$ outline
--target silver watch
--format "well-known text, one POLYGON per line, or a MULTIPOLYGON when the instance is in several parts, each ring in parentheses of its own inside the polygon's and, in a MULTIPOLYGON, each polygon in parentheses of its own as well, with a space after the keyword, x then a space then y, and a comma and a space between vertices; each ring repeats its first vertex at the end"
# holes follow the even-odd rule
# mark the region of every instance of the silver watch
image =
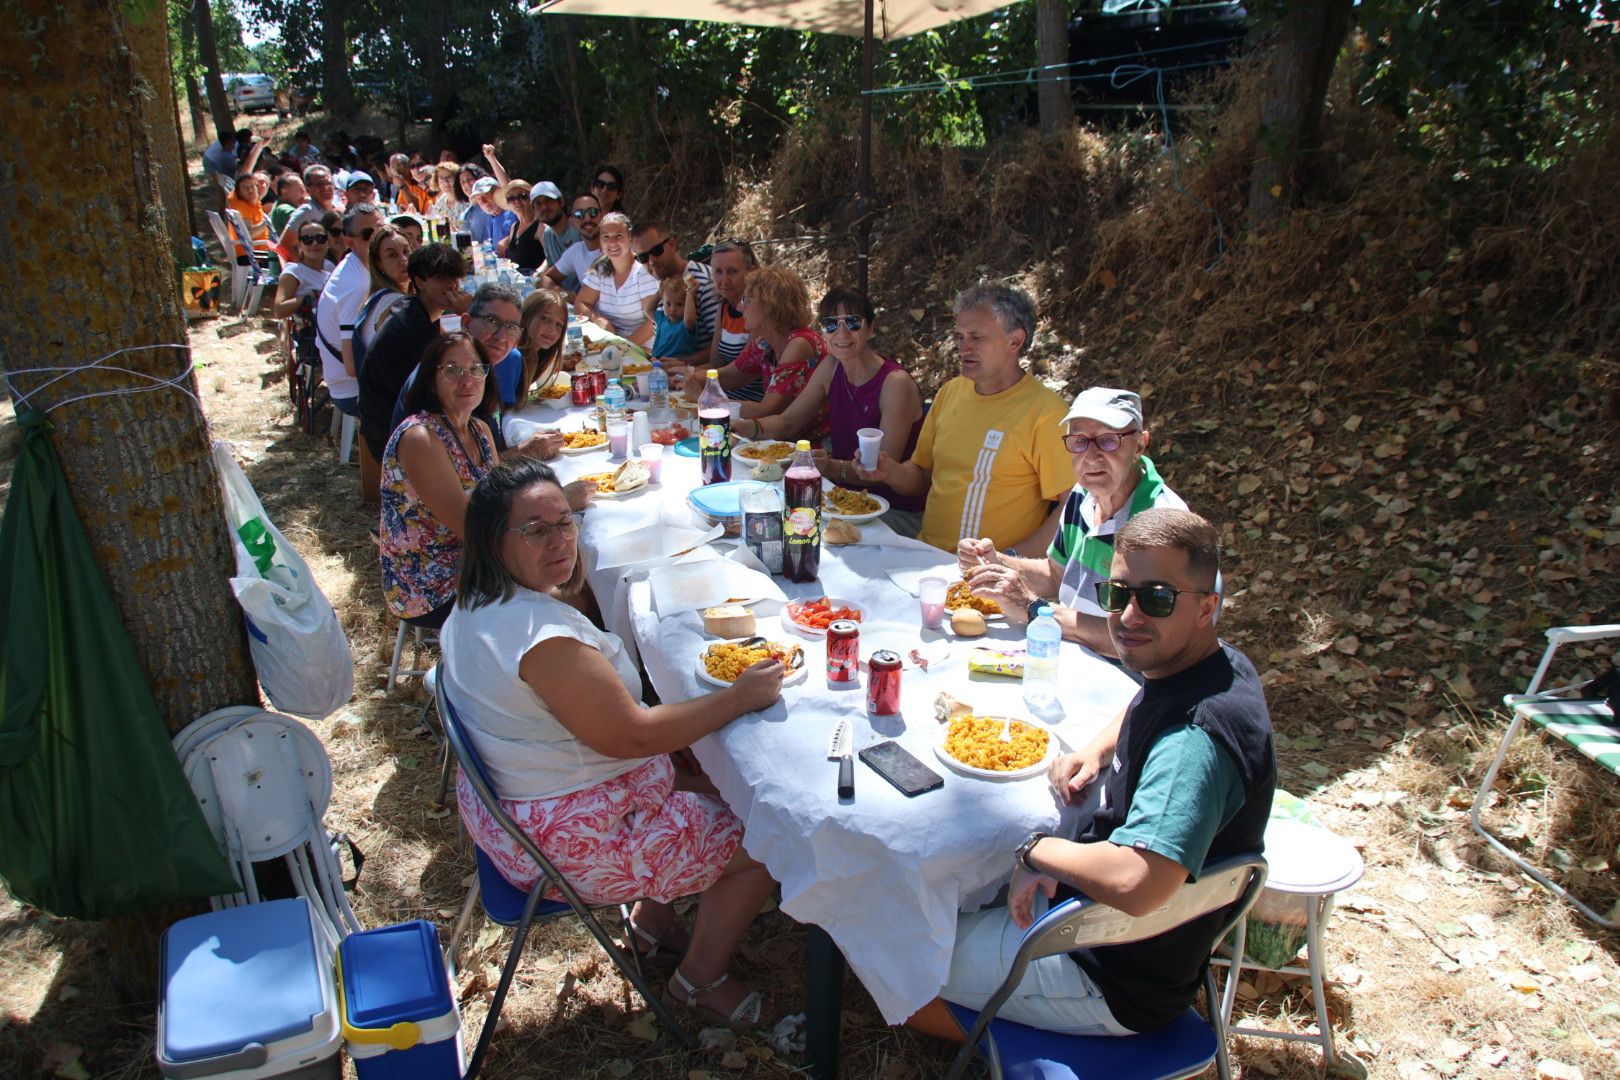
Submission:
POLYGON ((1014 858, 1015 864, 1020 865, 1029 872, 1038 874, 1043 873, 1029 862, 1029 856, 1034 847, 1042 840, 1051 835, 1043 831, 1032 831, 1024 840, 1014 852, 1014 858))

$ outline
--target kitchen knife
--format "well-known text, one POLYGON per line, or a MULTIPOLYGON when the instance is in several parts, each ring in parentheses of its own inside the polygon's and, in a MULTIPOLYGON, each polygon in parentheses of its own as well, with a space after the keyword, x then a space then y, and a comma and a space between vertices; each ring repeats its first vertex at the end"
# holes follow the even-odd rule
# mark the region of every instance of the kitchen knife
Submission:
POLYGON ((839 799, 854 798, 853 763, 853 744, 852 724, 847 718, 839 721, 833 732, 829 745, 828 758, 840 760, 837 792, 839 799))

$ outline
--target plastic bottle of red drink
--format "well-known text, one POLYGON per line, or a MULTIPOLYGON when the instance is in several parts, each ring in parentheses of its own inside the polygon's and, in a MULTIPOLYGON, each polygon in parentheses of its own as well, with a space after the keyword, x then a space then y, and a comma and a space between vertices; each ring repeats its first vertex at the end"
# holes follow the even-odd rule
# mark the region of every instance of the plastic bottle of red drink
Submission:
POLYGON ((729 431, 730 413, 727 396, 718 379, 718 371, 711 369, 707 372, 707 379, 698 400, 698 435, 702 481, 705 485, 730 481, 731 476, 731 451, 729 431))
POLYGON ((783 574, 789 580, 795 582, 809 582, 817 579, 821 546, 822 506, 822 477, 812 460, 810 444, 807 440, 797 440, 796 449, 784 479, 783 574))

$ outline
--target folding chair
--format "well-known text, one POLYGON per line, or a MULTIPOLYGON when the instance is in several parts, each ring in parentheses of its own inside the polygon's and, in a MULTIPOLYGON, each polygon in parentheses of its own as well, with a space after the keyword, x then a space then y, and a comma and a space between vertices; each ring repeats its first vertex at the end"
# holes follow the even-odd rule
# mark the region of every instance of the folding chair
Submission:
MULTIPOLYGON (((1229 1080, 1224 1013, 1209 964, 1204 967, 1207 1022, 1191 1007, 1173 1022, 1156 1031, 1124 1037, 1061 1035, 994 1018, 1035 959, 1091 946, 1125 944, 1153 937, 1211 912, 1225 911, 1225 921, 1211 946, 1235 932, 1235 946, 1242 954, 1246 913, 1264 886, 1267 864, 1260 855, 1243 855, 1206 866, 1197 881, 1183 886, 1163 908, 1138 918, 1088 899, 1071 900, 1051 910, 1026 932, 1003 983, 977 1014, 971 1009, 947 1003, 968 1034, 945 1079, 959 1080, 982 1043, 993 1080, 1005 1075, 1052 1080, 1103 1078, 1107 1080, 1170 1080, 1197 1075, 1215 1061, 1221 1080, 1229 1080)), ((1235 994, 1236 980, 1228 980, 1226 994, 1235 994)))
POLYGON ((216 239, 223 251, 223 262, 230 276, 229 285, 230 303, 233 309, 241 311, 247 287, 247 271, 235 254, 235 242, 223 217, 217 211, 207 210, 205 212, 216 239))
POLYGON ((268 255, 257 250, 251 237, 251 231, 238 211, 226 210, 226 221, 234 242, 226 252, 245 273, 242 303, 238 312, 245 317, 255 315, 260 308, 265 290, 274 280, 268 255), (235 250, 238 245, 246 252, 245 256, 236 255, 235 250))
POLYGON ((1514 737, 1526 719, 1572 747, 1613 776, 1620 776, 1620 728, 1616 725, 1614 712, 1606 701, 1580 700, 1566 696, 1579 684, 1544 690, 1540 689, 1558 649, 1566 643, 1587 643, 1620 636, 1620 624, 1554 627, 1546 630, 1548 644, 1524 694, 1505 694, 1502 702, 1512 710, 1512 717, 1472 802, 1470 817, 1473 830, 1515 866, 1573 907, 1586 919, 1610 931, 1617 927, 1617 920, 1601 915, 1493 834, 1483 824, 1480 815, 1514 737))
POLYGON ((431 668, 401 668, 407 636, 412 640, 412 661, 420 663, 419 657, 422 649, 427 646, 438 647, 438 632, 409 624, 402 619, 399 623, 390 666, 384 689, 391 692, 401 677, 424 677, 431 668))
MULTIPOLYGON (((476 1079, 515 972, 528 931, 536 918, 550 919, 574 913, 620 971, 652 1009, 660 1022, 684 1046, 692 1046, 692 1040, 675 1022, 657 994, 648 986, 637 956, 613 942, 587 904, 501 807, 486 770, 461 725, 460 717, 447 696, 442 670, 436 679, 435 698, 445 737, 464 775, 484 807, 542 871, 539 878, 527 893, 509 884, 483 850, 474 845, 477 872, 447 947, 447 964, 454 973, 459 943, 469 924, 475 902, 481 898, 486 915, 496 923, 516 930, 474 1052, 462 1080, 476 1079), (544 899, 544 894, 553 887, 565 897, 561 902, 544 899)), ((634 941, 628 905, 619 905, 621 928, 626 941, 634 941)))

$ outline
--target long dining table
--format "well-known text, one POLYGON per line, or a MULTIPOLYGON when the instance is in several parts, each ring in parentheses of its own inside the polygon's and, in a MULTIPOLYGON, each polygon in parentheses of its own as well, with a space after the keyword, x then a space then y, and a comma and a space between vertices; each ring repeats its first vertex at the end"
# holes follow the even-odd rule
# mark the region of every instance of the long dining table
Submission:
MULTIPOLYGON (((946 981, 959 912, 974 910, 995 898, 1011 873, 1013 849, 1031 830, 1072 828, 1077 809, 1060 805, 1042 773, 1015 780, 989 780, 958 771, 938 752, 944 729, 933 713, 937 696, 947 692, 983 715, 1027 717, 1020 680, 968 669, 975 647, 1020 647, 1023 631, 992 620, 987 636, 972 641, 922 627, 914 581, 924 571, 957 577, 955 556, 899 536, 879 521, 871 521, 856 544, 822 547, 818 580, 799 585, 775 575, 753 604, 759 634, 804 648, 806 677, 785 686, 780 700, 698 741, 692 749, 728 805, 745 824, 743 845, 781 884, 780 910, 809 927, 807 1039, 813 1073, 836 1076, 844 964, 856 973, 887 1023, 900 1023, 936 996, 946 981), (863 665, 877 646, 894 647, 903 655, 901 713, 886 718, 867 714, 864 676, 853 689, 836 689, 826 681, 824 639, 798 634, 785 618, 783 601, 825 596, 855 603, 864 609, 859 654, 863 665), (853 724, 855 751, 892 738, 944 778, 937 789, 909 798, 858 762, 854 798, 837 796, 838 763, 828 757, 830 736, 843 718, 853 724)), ((665 448, 659 483, 627 496, 598 500, 583 516, 581 544, 588 580, 609 629, 632 644, 660 700, 688 700, 714 689, 699 673, 703 651, 717 639, 705 634, 700 611, 659 590, 660 577, 707 560, 724 576, 749 562, 735 539, 712 538, 693 551, 604 567, 596 552, 622 548, 626 535, 706 529, 687 500, 701 482, 698 460, 665 448)), ((1081 746, 1128 703, 1138 688, 1120 669, 1075 643, 1064 642, 1060 658, 1062 715, 1045 717, 1056 750, 1081 746)), ((510 444, 544 428, 575 430, 587 425, 590 409, 528 406, 502 420, 510 444)), ((551 462, 563 482, 616 467, 604 449, 551 462)))

